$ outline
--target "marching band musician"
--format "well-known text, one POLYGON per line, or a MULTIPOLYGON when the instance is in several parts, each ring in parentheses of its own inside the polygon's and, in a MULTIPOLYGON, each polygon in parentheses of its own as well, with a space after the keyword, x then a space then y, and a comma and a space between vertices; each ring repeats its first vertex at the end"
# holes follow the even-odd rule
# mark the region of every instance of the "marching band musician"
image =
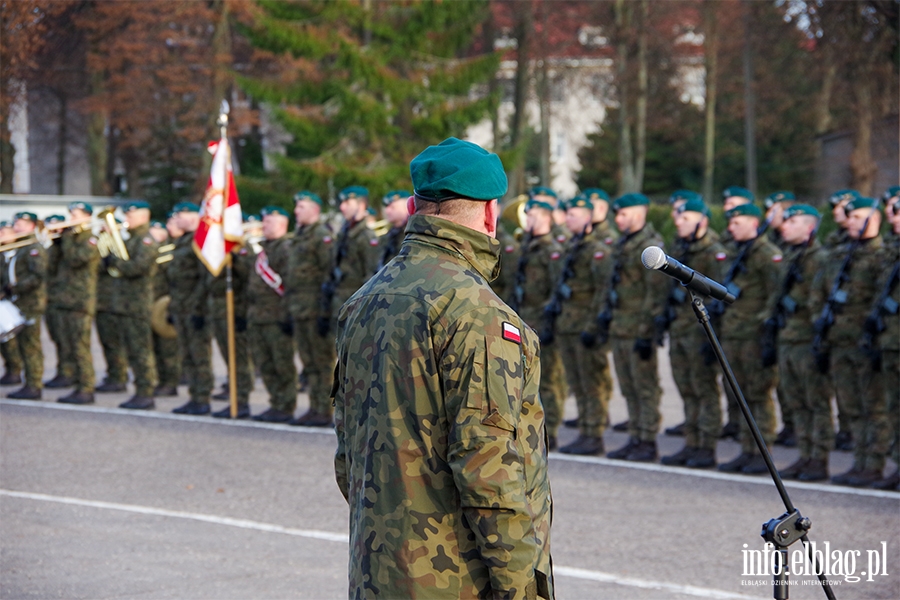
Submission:
MULTIPOLYGON (((181 354, 177 336, 167 337, 160 335, 154 328, 153 335, 153 349, 157 367, 158 383, 154 391, 154 397, 178 396, 177 388, 181 377, 181 354)), ((175 240, 184 233, 175 223, 175 219, 170 211, 166 225, 158 221, 151 221, 150 234, 161 248, 164 244, 174 244, 175 240)), ((153 279, 153 298, 154 304, 164 297, 169 296, 168 282, 166 273, 172 261, 160 262, 162 253, 158 263, 157 272, 153 279)))
MULTIPOLYGON (((23 365, 16 338, 12 337, 8 340, 0 343, 0 354, 4 362, 4 373, 0 380, 0 385, 16 385, 22 383, 21 373, 23 369, 23 365)), ((16 237, 12 222, 3 220, 0 224, 0 245, 13 241, 16 237)), ((8 251, 0 255, 0 268, 4 274, 8 271, 9 260, 15 255, 15 251, 8 251)))
POLYGON ((53 239, 45 241, 45 247, 47 251, 47 271, 46 278, 47 300, 47 307, 44 314, 44 320, 50 339, 56 347, 57 366, 55 377, 43 383, 47 389, 70 387, 73 383, 73 378, 75 367, 71 346, 66 346, 63 342, 62 333, 64 313, 61 305, 65 300, 67 283, 65 274, 61 268, 62 254, 62 240, 56 229, 65 223, 65 216, 57 213, 44 218, 45 233, 52 231, 57 233, 53 239))

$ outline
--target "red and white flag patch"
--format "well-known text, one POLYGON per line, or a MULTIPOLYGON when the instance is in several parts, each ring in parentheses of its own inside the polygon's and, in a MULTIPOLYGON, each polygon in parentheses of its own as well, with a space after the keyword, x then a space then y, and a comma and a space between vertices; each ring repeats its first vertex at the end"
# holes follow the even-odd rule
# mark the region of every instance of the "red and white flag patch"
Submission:
POLYGON ((726 253, 722 252, 718 252, 715 256, 716 260, 721 261, 725 260, 727 257, 726 253))
POLYGON ((503 339, 517 343, 521 343, 521 337, 520 330, 515 326, 508 322, 503 322, 502 327, 502 335, 503 339))
POLYGON ((512 245, 507 245, 506 247, 505 245, 504 251, 507 253, 511 253, 515 251, 515 247, 512 245))
POLYGON ((379 243, 377 238, 376 238, 369 240, 369 245, 373 247, 378 246, 379 243))
POLYGON ((603 259, 605 257, 605 253, 601 251, 599 251, 594 253, 594 259, 597 260, 603 259))
POLYGON ((550 260, 554 260, 554 261, 559 259, 561 255, 559 252, 552 252, 550 256, 550 260))
POLYGON ((332 242, 332 238, 329 236, 325 236, 322 241, 326 244, 330 244, 332 242))
POLYGON ((773 256, 772 261, 776 263, 780 263, 781 262, 783 257, 782 256, 781 254, 777 254, 773 256))

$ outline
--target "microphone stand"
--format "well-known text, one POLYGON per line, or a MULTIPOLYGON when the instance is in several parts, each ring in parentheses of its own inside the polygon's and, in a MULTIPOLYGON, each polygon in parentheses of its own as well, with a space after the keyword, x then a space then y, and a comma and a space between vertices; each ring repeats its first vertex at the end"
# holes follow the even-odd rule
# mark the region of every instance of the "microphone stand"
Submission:
POLYGON ((725 379, 742 412, 786 509, 785 513, 763 524, 761 534, 764 540, 773 545, 781 564, 774 567, 773 596, 774 600, 787 600, 789 596, 788 547, 799 539, 808 551, 808 555, 828 600, 836 600, 830 583, 825 576, 810 545, 807 533, 811 527, 811 519, 802 516, 791 500, 764 441, 762 435, 739 386, 710 321, 709 314, 702 297, 689 288, 691 294, 693 310, 706 334, 723 371, 725 379))

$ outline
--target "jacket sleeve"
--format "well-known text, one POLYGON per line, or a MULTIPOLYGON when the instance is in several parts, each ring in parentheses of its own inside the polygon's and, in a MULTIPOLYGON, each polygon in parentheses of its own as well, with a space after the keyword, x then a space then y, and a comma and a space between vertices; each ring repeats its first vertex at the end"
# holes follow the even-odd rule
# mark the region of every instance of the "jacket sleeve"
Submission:
POLYGON ((99 253, 95 244, 90 241, 92 237, 88 231, 86 234, 76 234, 70 231, 66 231, 61 237, 62 253, 62 261, 69 268, 77 269, 82 268, 89 264, 95 257, 99 257, 99 253))
MULTIPOLYGON (((654 337, 654 319, 663 314, 669 290, 668 282, 653 270, 644 267, 638 255, 637 265, 640 270, 644 287, 644 296, 642 300, 641 313, 648 316, 641 320, 638 327, 636 338, 641 339, 646 339, 654 337)), ((659 238, 654 238, 648 241, 652 244, 664 249, 664 242, 659 238)))
POLYGON ((33 291, 37 289, 46 282, 47 272, 47 257, 46 252, 42 251, 32 252, 33 246, 29 246, 19 253, 19 259, 24 262, 25 269, 21 270, 17 269, 17 279, 15 287, 15 293, 20 296, 33 291))
POLYGON ((148 234, 134 243, 128 248, 129 256, 129 260, 123 260, 115 256, 110 255, 110 264, 121 272, 123 277, 128 278, 137 278, 149 275, 151 272, 158 254, 157 245, 148 234), (144 241, 149 238, 151 241, 148 243, 144 241))

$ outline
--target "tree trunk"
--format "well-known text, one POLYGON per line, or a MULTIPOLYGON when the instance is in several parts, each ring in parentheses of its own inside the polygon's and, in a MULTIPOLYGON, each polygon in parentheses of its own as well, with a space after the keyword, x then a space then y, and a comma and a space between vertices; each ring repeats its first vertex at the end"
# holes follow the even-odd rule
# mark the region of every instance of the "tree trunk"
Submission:
POLYGON ((872 77, 860 77, 854 87, 854 93, 856 100, 856 111, 857 117, 853 151, 851 155, 850 164, 852 177, 851 186, 865 196, 871 196, 877 167, 871 153, 873 120, 873 110, 872 77))
POLYGON ((540 114, 540 154, 539 158, 540 180, 542 185, 551 187, 550 130, 550 91, 551 87, 549 79, 549 58, 546 50, 548 46, 546 21, 547 17, 546 10, 547 0, 538 0, 538 7, 540 11, 540 18, 543 24, 541 39, 540 74, 538 80, 538 94, 540 114))
MULTIPOLYGON (((100 112, 93 112, 89 118, 87 148, 90 173, 91 194, 99 196, 106 196, 110 194, 110 181, 108 177, 108 143, 105 135, 106 127, 106 119, 104 114, 100 112)), ((100 94, 102 86, 102 76, 95 73, 92 77, 92 93, 100 94)))
POLYGON ((647 99, 648 91, 647 38, 649 15, 648 0, 641 0, 641 15, 638 44, 638 94, 636 100, 636 141, 634 161, 634 192, 642 191, 645 166, 646 150, 647 99))
MULTIPOLYGON (((501 141, 500 123, 499 114, 499 106, 504 98, 500 97, 497 104, 497 108, 491 112, 492 149, 495 153, 502 148, 501 141)), ((484 24, 483 33, 483 41, 485 52, 493 51, 496 31, 493 13, 489 11, 488 16, 484 24)), ((500 86, 497 74, 496 73, 488 79, 488 97, 494 96, 500 92, 500 86)))
POLYGON ((512 170, 511 184, 509 192, 510 196, 514 196, 525 191, 524 158, 523 137, 526 121, 528 93, 530 78, 530 40, 533 24, 531 1, 523 3, 519 11, 516 27, 517 51, 517 62, 515 78, 514 103, 514 109, 510 131, 510 138, 511 146, 516 152, 516 158, 512 170))
POLYGON ((617 83, 619 102, 619 161, 620 165, 619 194, 627 193, 634 190, 634 171, 630 125, 630 113, 628 105, 629 100, 627 76, 628 72, 628 30, 630 26, 630 18, 631 7, 622 0, 616 0, 615 18, 617 34, 617 83))
POLYGON ((752 58, 753 51, 751 34, 752 20, 751 12, 752 8, 750 2, 744 0, 743 7, 744 36, 743 61, 745 113, 745 167, 746 187, 755 194, 757 190, 757 172, 755 128, 756 127, 755 106, 754 77, 752 58))
POLYGON ((11 142, 11 135, 8 125, 9 120, 8 117, 9 112, 8 104, 11 100, 7 97, 1 101, 8 106, 0 107, 0 193, 7 194, 13 193, 14 162, 14 156, 15 150, 11 142))
POLYGON ((825 63, 821 90, 816 99, 816 127, 815 131, 817 135, 821 135, 829 131, 831 127, 832 117, 830 107, 833 90, 838 71, 837 66, 833 59, 833 55, 830 45, 823 44, 823 59, 825 63))
POLYGON ((702 193, 707 202, 711 201, 713 196, 715 161, 716 110, 717 92, 717 58, 718 50, 716 4, 711 0, 707 0, 704 4, 704 43, 705 65, 705 144, 703 186, 702 193))

